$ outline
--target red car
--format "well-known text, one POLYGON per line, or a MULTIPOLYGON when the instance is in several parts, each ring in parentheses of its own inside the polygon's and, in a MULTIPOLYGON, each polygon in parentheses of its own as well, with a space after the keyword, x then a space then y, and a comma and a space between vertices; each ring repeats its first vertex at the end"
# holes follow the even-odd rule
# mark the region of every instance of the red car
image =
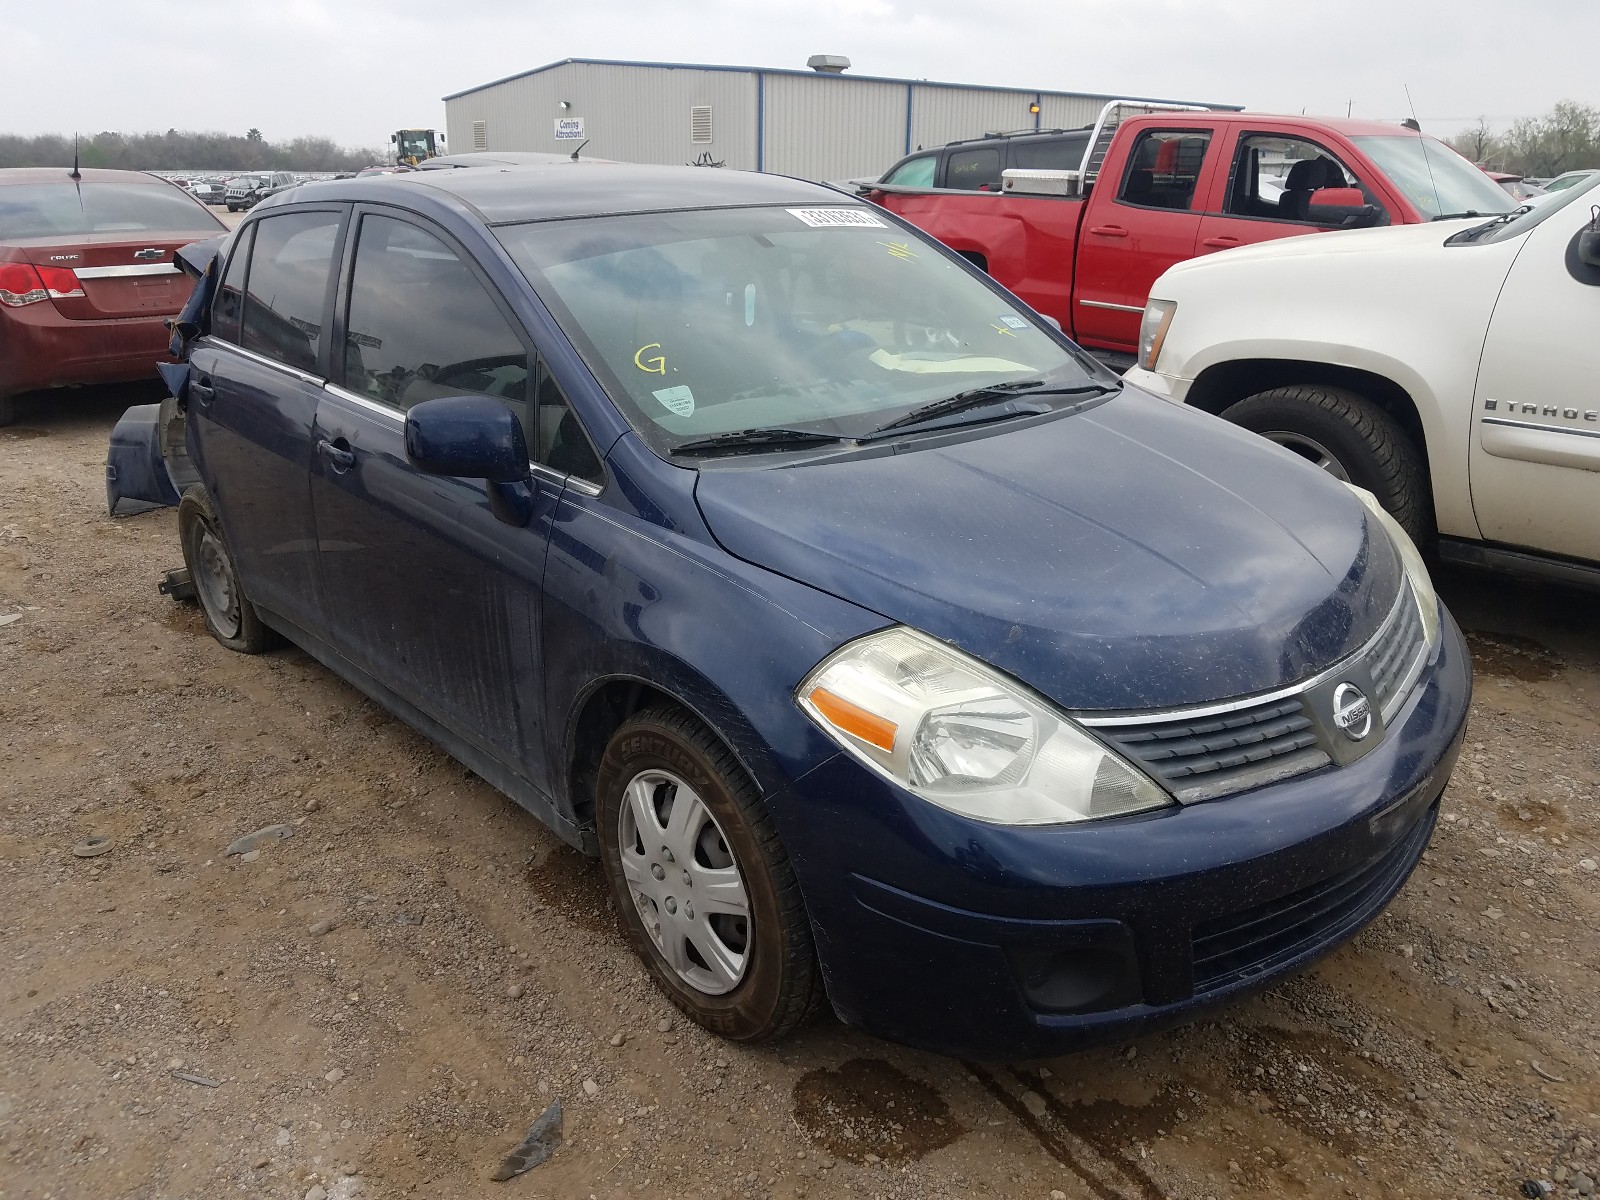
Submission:
POLYGON ((156 362, 167 355, 165 319, 179 313, 193 283, 173 262, 173 251, 189 243, 225 233, 227 227, 182 189, 156 176, 130 171, 84 169, 75 176, 64 168, 0 169, 0 426, 15 420, 15 397, 22 392, 72 385, 154 378, 156 362))

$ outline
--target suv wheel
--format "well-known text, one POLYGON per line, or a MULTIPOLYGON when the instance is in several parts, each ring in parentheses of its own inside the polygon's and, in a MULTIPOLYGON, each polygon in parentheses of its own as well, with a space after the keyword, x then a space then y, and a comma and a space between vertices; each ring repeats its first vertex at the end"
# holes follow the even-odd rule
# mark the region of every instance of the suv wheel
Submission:
POLYGON ((1426 545, 1434 533, 1429 481, 1423 456, 1402 428, 1387 412, 1365 397, 1345 389, 1315 385, 1297 385, 1269 390, 1237 402, 1222 414, 1228 420, 1280 444, 1335 477, 1370 491, 1420 547, 1426 545))
POLYGON ((799 1024, 822 997, 809 922, 793 871, 757 791, 731 754, 691 714, 664 706, 634 715, 617 730, 604 753, 596 783, 596 825, 606 877, 630 940, 657 983, 677 1007, 703 1027, 731 1040, 753 1042, 782 1037, 799 1024))

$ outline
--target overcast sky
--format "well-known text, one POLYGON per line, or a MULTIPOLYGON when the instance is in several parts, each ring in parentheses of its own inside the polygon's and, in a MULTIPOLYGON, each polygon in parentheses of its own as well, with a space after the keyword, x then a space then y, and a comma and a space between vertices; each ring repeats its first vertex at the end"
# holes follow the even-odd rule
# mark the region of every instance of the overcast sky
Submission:
POLYGON ((570 56, 800 68, 810 53, 846 54, 859 73, 1236 103, 1260 110, 1399 119, 1409 112, 1405 84, 1426 129, 1446 136, 1486 115, 1497 128, 1568 98, 1600 106, 1600 0, 1349 0, 1316 4, 1281 0, 723 0, 589 0, 559 4, 534 0, 0 0, 0 42, 8 76, 0 104, 0 133, 260 129, 268 141, 315 133, 348 145, 380 147, 396 127, 444 127, 443 95, 570 56))

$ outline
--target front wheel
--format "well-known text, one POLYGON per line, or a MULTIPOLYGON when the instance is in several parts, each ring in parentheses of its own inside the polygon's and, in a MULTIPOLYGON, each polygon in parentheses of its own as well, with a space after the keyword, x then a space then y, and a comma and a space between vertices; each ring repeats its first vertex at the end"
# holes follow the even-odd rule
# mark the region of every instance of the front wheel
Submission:
POLYGON ((605 873, 631 942, 659 986, 678 1008, 703 1027, 733 1041, 754 1042, 781 1038, 802 1022, 822 995, 810 926, 791 866, 755 788, 728 750, 688 713, 665 706, 637 714, 620 727, 608 745, 599 768, 596 793, 596 826, 605 873))
POLYGON ((1359 394, 1344 389, 1314 385, 1296 385, 1268 390, 1237 402, 1222 414, 1226 419, 1278 443, 1334 477, 1370 491, 1419 546, 1425 545, 1433 533, 1431 494, 1423 456, 1401 426, 1382 408, 1359 394))
POLYGON ((185 562, 208 629, 223 646, 242 653, 255 654, 270 648, 277 638, 261 620, 242 588, 232 556, 207 493, 198 485, 188 488, 180 501, 178 519, 180 536, 185 562))

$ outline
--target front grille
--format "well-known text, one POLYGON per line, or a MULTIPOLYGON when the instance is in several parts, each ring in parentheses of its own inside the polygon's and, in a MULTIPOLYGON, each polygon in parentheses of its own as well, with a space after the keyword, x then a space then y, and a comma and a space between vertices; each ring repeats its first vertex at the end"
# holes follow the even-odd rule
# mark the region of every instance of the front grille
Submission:
POLYGON ((1264 776, 1280 779, 1324 766, 1331 760, 1319 747, 1316 731, 1300 699, 1290 696, 1231 711, 1203 716, 1181 716, 1171 720, 1097 725, 1096 732, 1173 787, 1184 799, 1198 799, 1262 782, 1264 776))
POLYGON ((1419 859, 1433 825, 1432 811, 1378 858, 1271 901, 1195 925, 1192 934, 1194 993, 1202 994, 1269 970, 1311 948, 1347 933, 1371 917, 1393 895, 1419 859))
POLYGON ((1165 784, 1180 802, 1191 803, 1258 787, 1349 760, 1347 748, 1329 723, 1327 688, 1358 665, 1366 667, 1375 694, 1369 697, 1387 724, 1418 680, 1428 650, 1420 613, 1409 585, 1404 586, 1379 630, 1357 654, 1301 684, 1251 700, 1227 701, 1180 710, 1110 714, 1078 713, 1075 718, 1165 784), (1312 701, 1319 705, 1320 719, 1313 717, 1312 701))
POLYGON ((1392 618, 1368 652, 1368 662, 1376 693, 1375 700, 1386 720, 1404 697, 1406 682, 1426 649, 1421 615, 1408 587, 1403 589, 1399 612, 1392 618))

